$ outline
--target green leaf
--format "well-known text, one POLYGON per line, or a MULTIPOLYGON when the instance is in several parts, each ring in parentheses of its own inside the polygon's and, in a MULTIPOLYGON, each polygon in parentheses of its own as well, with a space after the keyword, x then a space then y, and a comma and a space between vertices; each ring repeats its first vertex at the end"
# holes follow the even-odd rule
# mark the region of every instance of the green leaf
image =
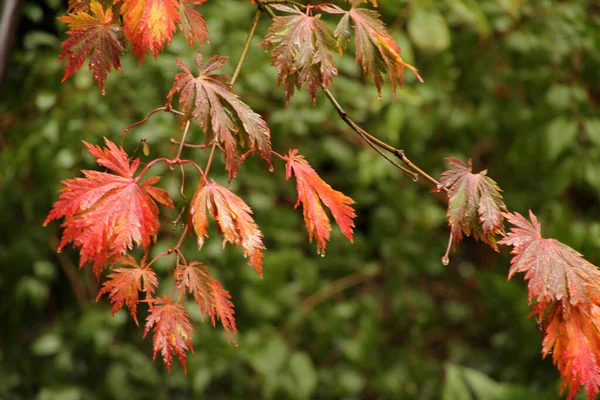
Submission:
POLYGON ((460 17, 468 23, 474 26, 480 37, 487 38, 491 32, 491 28, 488 20, 480 4, 475 0, 446 0, 446 2, 450 8, 454 10, 460 17))
POLYGON ((546 127, 546 132, 547 154, 550 161, 556 161, 561 154, 570 148, 573 147, 576 142, 577 130, 577 125, 575 121, 562 117, 557 117, 550 122, 546 127))
POLYGON ((440 52, 446 50, 450 47, 451 39, 449 29, 446 20, 434 9, 416 8, 408 22, 408 32, 411 39, 417 47, 423 50, 433 52, 440 52))
POLYGON ((289 363, 289 368, 296 385, 296 389, 298 393, 298 397, 309 398, 313 392, 317 385, 318 377, 316 373, 311 358, 304 352, 296 352, 291 356, 289 363))

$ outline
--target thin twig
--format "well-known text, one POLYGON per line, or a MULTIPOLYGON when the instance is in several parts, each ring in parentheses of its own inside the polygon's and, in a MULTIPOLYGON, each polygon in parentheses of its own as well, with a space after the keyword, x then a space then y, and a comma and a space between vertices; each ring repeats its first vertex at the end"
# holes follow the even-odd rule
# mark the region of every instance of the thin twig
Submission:
POLYGON ((184 146, 187 135, 191 123, 192 122, 188 120, 186 123, 182 137, 175 160, 179 160, 184 146))
POLYGON ((160 107, 148 113, 146 117, 143 119, 130 125, 124 129, 122 134, 120 146, 123 147, 124 140, 129 130, 134 127, 142 124, 149 120, 150 117, 154 114, 161 111, 169 112, 181 116, 185 115, 183 113, 173 109, 168 105, 166 106, 160 107))
POLYGON ((269 8, 268 1, 264 0, 257 0, 256 2, 259 8, 260 9, 264 10, 271 18, 275 18, 277 16, 276 15, 270 7, 269 8))
POLYGON ((215 151, 217 143, 216 138, 213 142, 213 144, 211 150, 206 166, 204 170, 204 175, 207 176, 210 170, 210 168, 212 164, 215 151))
POLYGON ((255 34, 259 20, 262 14, 262 9, 258 7, 255 13, 250 30, 249 32, 237 65, 234 73, 231 79, 231 86, 234 85, 240 73, 245 60, 248 54, 251 44, 253 38, 255 34))
MULTIPOLYGON (((200 149, 204 149, 208 146, 205 144, 200 145, 184 143, 183 146, 189 148, 200 149)), ((171 138, 169 142, 173 145, 181 145, 181 142, 171 138)))

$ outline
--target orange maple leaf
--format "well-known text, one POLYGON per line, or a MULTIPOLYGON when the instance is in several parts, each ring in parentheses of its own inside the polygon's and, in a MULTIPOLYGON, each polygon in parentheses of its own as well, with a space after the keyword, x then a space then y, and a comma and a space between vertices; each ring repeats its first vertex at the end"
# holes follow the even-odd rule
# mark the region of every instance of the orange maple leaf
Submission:
POLYGON ((70 6, 77 11, 57 19, 69 25, 70 30, 66 33, 72 37, 63 42, 61 54, 59 60, 67 59, 67 62, 63 82, 82 66, 90 52, 94 48, 89 65, 89 69, 93 70, 93 78, 104 94, 104 83, 113 66, 117 71, 121 71, 119 56, 124 53, 124 46, 122 38, 122 28, 115 23, 111 7, 104 11, 100 2, 92 1, 89 7, 91 14, 86 11, 84 6, 76 2, 70 6))
POLYGON ((200 124, 204 129, 207 145, 216 139, 224 144, 226 165, 231 181, 239 167, 240 158, 238 149, 238 145, 243 146, 247 145, 258 152, 269 164, 271 163, 270 152, 271 148, 269 127, 263 118, 242 101, 232 91, 228 75, 210 73, 223 66, 227 58, 222 56, 214 56, 205 65, 200 51, 196 56, 196 62, 199 72, 199 76, 194 76, 186 65, 177 59, 177 63, 183 72, 176 75, 174 84, 167 96, 170 102, 175 94, 180 93, 179 104, 183 105, 184 122, 193 119, 198 119, 200 124))
POLYGON ((600 307, 593 305, 589 307, 578 307, 569 305, 566 300, 554 304, 545 318, 545 334, 542 352, 544 357, 551 353, 554 363, 560 371, 562 379, 561 395, 568 383, 569 389, 567 400, 571 400, 579 393, 581 386, 585 385, 588 399, 593 400, 600 391, 600 307))
MULTIPOLYGON (((372 78, 380 95, 383 82, 382 74, 388 74, 392 83, 395 95, 398 82, 403 87, 404 69, 408 68, 416 75, 419 82, 423 81, 416 68, 403 60, 401 56, 401 49, 387 31, 383 22, 379 19, 380 14, 376 11, 358 7, 365 0, 351 0, 352 5, 348 12, 333 4, 324 5, 321 9, 331 14, 343 14, 334 34, 337 39, 337 48, 342 55, 350 40, 352 29, 350 21, 354 24, 353 29, 355 38, 356 54, 356 64, 362 64, 363 73, 372 78)), ((371 2, 376 6, 376 1, 371 2)))
POLYGON ((112 315, 125 305, 130 309, 130 313, 139 327, 137 316, 137 305, 139 301, 139 291, 145 292, 147 299, 152 297, 158 284, 156 273, 152 269, 145 266, 145 257, 142 261, 140 266, 133 257, 128 254, 117 259, 115 262, 122 265, 131 267, 133 268, 116 268, 113 273, 108 275, 108 279, 103 285, 97 296, 97 301, 103 294, 108 294, 110 300, 113 304, 112 315))
POLYGON ((229 337, 230 333, 237 334, 233 307, 233 303, 229 300, 231 297, 228 291, 224 289, 218 281, 213 279, 208 268, 199 262, 194 261, 188 264, 179 264, 175 271, 176 287, 180 289, 180 294, 185 293, 186 288, 193 296, 202 314, 206 314, 210 317, 213 328, 216 323, 216 318, 220 319, 223 326, 229 337))
POLYGON ((63 181, 64 188, 60 190, 61 194, 44 222, 44 226, 54 219, 64 218, 62 239, 59 245, 59 251, 68 243, 73 242, 75 247, 80 247, 80 267, 89 261, 94 263, 94 271, 98 279, 103 269, 110 260, 114 261, 133 247, 134 243, 147 249, 158 233, 159 226, 157 202, 172 208, 174 204, 165 190, 152 186, 161 179, 157 176, 151 177, 138 184, 141 176, 133 177, 140 164, 139 158, 130 164, 126 153, 106 138, 106 145, 104 149, 84 142, 89 151, 97 160, 99 164, 117 174, 93 171, 83 171, 85 178, 76 178, 63 181))
POLYGON ((451 229, 454 245, 462 240, 463 233, 487 244, 497 251, 496 234, 504 234, 503 215, 507 210, 500 193, 501 191, 496 182, 487 176, 487 170, 472 174, 472 165, 470 159, 467 164, 455 158, 447 158, 447 160, 454 168, 443 173, 438 186, 434 191, 438 191, 443 188, 447 188, 449 202, 447 212, 447 217, 451 229))
POLYGON ((297 184, 298 197, 295 207, 302 203, 304 212, 304 218, 310 241, 314 238, 316 239, 318 252, 324 254, 326 242, 330 237, 331 225, 328 217, 322 205, 321 201, 328 207, 344 235, 352 242, 354 222, 352 220, 356 215, 350 204, 354 204, 353 200, 342 193, 333 189, 327 183, 323 181, 305 159, 298 154, 298 150, 290 150, 289 155, 282 157, 287 161, 286 168, 286 179, 290 179, 293 171, 297 184))
POLYGON ((285 86, 285 101, 286 107, 294 91, 294 87, 300 88, 303 84, 307 89, 314 105, 316 101, 316 94, 318 90, 331 84, 333 77, 338 72, 334 64, 332 53, 335 49, 335 42, 332 36, 330 28, 320 19, 320 15, 312 16, 295 8, 276 4, 270 6, 282 12, 293 14, 289 16, 279 16, 274 18, 268 34, 259 45, 264 45, 265 49, 274 46, 270 56, 272 64, 278 69, 278 88, 283 82, 285 86))
POLYGON ((223 246, 228 242, 243 248, 245 257, 249 259, 249 264, 262 276, 262 263, 264 246, 262 240, 262 234, 257 225, 251 217, 252 211, 244 201, 226 188, 214 182, 210 183, 202 181, 197 187, 190 204, 189 217, 196 233, 199 249, 203 246, 204 238, 208 236, 207 229, 209 225, 207 209, 215 221, 219 232, 224 237, 223 246))
POLYGON ((127 38, 132 43, 133 53, 134 57, 138 56, 140 65, 148 52, 152 52, 155 58, 158 56, 158 51, 163 49, 165 42, 171 43, 172 37, 176 30, 175 24, 181 22, 179 11, 180 4, 178 0, 118 0, 114 3, 122 2, 121 11, 124 18, 124 31, 127 38))
POLYGON ((153 338, 154 360, 159 350, 170 373, 172 361, 172 355, 176 354, 179 359, 186 372, 186 350, 194 352, 191 341, 191 337, 193 330, 187 313, 184 306, 178 303, 173 303, 171 299, 164 295, 162 298, 155 299, 150 308, 145 327, 144 338, 153 326, 153 338))

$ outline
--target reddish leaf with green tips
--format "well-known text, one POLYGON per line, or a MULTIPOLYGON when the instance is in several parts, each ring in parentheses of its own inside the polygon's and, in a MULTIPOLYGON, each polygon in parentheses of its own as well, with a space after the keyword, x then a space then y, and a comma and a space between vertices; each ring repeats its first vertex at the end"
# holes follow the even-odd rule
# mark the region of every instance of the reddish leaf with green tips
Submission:
POLYGON ((540 224, 534 214, 530 212, 530 221, 518 213, 505 213, 504 215, 513 226, 504 238, 498 244, 513 246, 509 278, 518 273, 525 273, 525 278, 528 282, 529 298, 531 302, 535 297, 540 302, 566 300, 572 305, 587 305, 600 302, 600 272, 597 267, 586 260, 576 251, 570 247, 554 239, 542 237, 540 224))
POLYGON ((180 289, 180 294, 184 294, 187 289, 193 296, 201 312, 209 316, 211 320, 211 324, 215 327, 216 319, 219 319, 228 335, 231 333, 235 335, 237 332, 233 307, 233 303, 230 301, 231 295, 221 285, 218 281, 213 279, 208 268, 199 262, 193 261, 188 264, 180 264, 175 271, 176 287, 180 289))
POLYGON ((193 354, 193 349, 191 339, 193 329, 184 306, 178 303, 174 303, 171 299, 164 295, 163 297, 154 300, 150 307, 149 314, 146 321, 144 336, 154 327, 153 332, 153 339, 154 359, 160 350, 164 361, 170 373, 172 361, 172 356, 177 354, 185 372, 186 368, 186 353, 189 349, 193 354))
POLYGON ((209 223, 208 212, 215 221, 219 232, 224 237, 223 246, 228 242, 243 248, 245 257, 249 259, 249 264, 262 276, 262 263, 264 246, 262 240, 263 235, 251 216, 252 210, 243 200, 227 189, 213 181, 212 183, 204 182, 199 184, 190 203, 189 218, 197 236, 198 248, 202 247, 207 236, 209 223))
POLYGON ((200 13, 190 6, 198 6, 204 3, 207 0, 180 0, 181 2, 179 9, 181 23, 180 24, 180 28, 192 48, 194 47, 194 41, 197 40, 202 46, 203 42, 209 43, 208 32, 205 20, 200 13))
POLYGON ((278 69, 278 86, 283 83, 285 87, 286 107, 295 89, 305 85, 315 105, 317 91, 330 85, 334 76, 337 72, 332 54, 335 50, 335 44, 330 28, 320 19, 320 15, 313 16, 297 9, 282 5, 273 4, 272 7, 278 10, 292 15, 275 17, 267 35, 260 45, 264 45, 266 49, 273 46, 270 57, 272 64, 278 69))
POLYGON ((471 160, 466 164, 455 158, 447 158, 447 160, 454 168, 443 173, 436 191, 447 189, 449 201, 447 216, 453 239, 454 245, 462 240, 463 234, 467 236, 473 236, 476 240, 480 240, 494 248, 498 252, 496 235, 504 232, 503 222, 504 218, 503 213, 507 211, 498 187, 495 181, 486 176, 486 170, 473 174, 471 160))
POLYGON ((302 203, 305 223, 308 231, 310 241, 316 238, 318 252, 324 254, 326 243, 330 239, 331 224, 321 202, 328 207, 344 235, 352 242, 355 212, 350 205, 354 203, 352 199, 335 190, 320 178, 303 156, 298 154, 298 150, 290 150, 289 154, 283 158, 287 161, 286 168, 286 179, 290 179, 293 174, 296 178, 298 197, 295 207, 302 203))
POLYGON ((401 56, 401 49, 387 31, 384 24, 379 18, 379 12, 359 7, 363 0, 352 0, 351 10, 347 11, 337 6, 329 4, 320 9, 332 14, 344 14, 334 33, 337 38, 337 46, 341 55, 349 42, 353 32, 355 37, 356 55, 356 63, 361 65, 364 73, 373 79, 380 94, 383 83, 383 74, 388 74, 393 86, 394 94, 398 83, 402 86, 404 77, 404 69, 408 68, 416 75, 419 81, 423 81, 416 68, 404 61, 401 56))
POLYGON ((199 70, 199 76, 194 76, 186 65, 177 59, 177 63, 183 72, 176 75, 174 85, 168 94, 169 102, 177 93, 181 94, 178 100, 184 114, 184 123, 192 119, 197 119, 204 129, 207 145, 216 139, 224 146, 226 165, 230 179, 234 178, 240 163, 240 156, 239 147, 247 146, 256 151, 271 164, 270 151, 271 147, 270 138, 270 131, 264 119, 243 102, 232 92, 229 76, 210 72, 221 68, 228 58, 217 55, 204 64, 202 56, 198 51, 196 57, 196 64, 199 70))
POLYGON ((152 297, 158 284, 156 273, 150 268, 145 265, 145 257, 142 261, 140 266, 133 257, 127 254, 116 260, 117 263, 130 268, 118 268, 108 275, 108 280, 104 283, 102 288, 98 294, 96 301, 103 295, 108 294, 110 300, 113 304, 112 315, 125 305, 130 309, 130 313, 139 327, 137 317, 137 305, 139 301, 139 291, 145 292, 147 299, 152 297))
POLYGON ((118 71, 122 70, 119 57, 124 53, 124 45, 122 35, 122 29, 113 15, 111 8, 104 10, 101 4, 96 1, 92 1, 89 7, 89 13, 85 11, 86 7, 79 3, 74 3, 69 6, 76 11, 57 19, 69 25, 68 33, 71 37, 62 43, 62 50, 59 60, 67 60, 67 65, 63 79, 63 82, 81 68, 91 51, 92 53, 88 69, 93 70, 93 78, 104 94, 104 85, 108 73, 114 68, 118 71))
POLYGON ((126 153, 106 138, 106 145, 104 149, 84 142, 90 153, 96 158, 98 163, 117 174, 93 171, 83 171, 85 178, 76 178, 63 181, 64 188, 60 190, 59 198, 45 220, 44 225, 55 219, 64 218, 62 239, 59 245, 59 251, 68 243, 73 242, 75 247, 80 247, 80 267, 89 261, 93 263, 95 275, 99 278, 102 271, 111 261, 113 262, 132 248, 135 243, 147 250, 158 233, 159 227, 157 202, 172 208, 174 204, 165 190, 152 186, 161 179, 157 176, 151 177, 139 184, 141 176, 133 177, 141 162, 137 159, 130 163, 126 153))

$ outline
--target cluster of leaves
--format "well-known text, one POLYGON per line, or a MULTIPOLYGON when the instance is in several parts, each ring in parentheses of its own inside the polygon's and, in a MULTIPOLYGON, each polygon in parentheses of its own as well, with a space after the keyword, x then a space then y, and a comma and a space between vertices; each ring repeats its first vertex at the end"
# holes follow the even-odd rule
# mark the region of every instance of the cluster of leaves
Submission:
POLYGON ((522 271, 528 283, 529 301, 532 309, 531 316, 536 316, 544 335, 542 353, 544 357, 550 354, 563 379, 562 390, 569 386, 568 399, 573 399, 585 384, 588 399, 593 400, 600 390, 600 271, 570 247, 554 239, 541 237, 541 226, 531 210, 529 222, 522 214, 508 212, 496 182, 486 176, 486 170, 473 174, 471 160, 466 164, 454 158, 446 159, 454 168, 444 173, 436 190, 447 190, 449 203, 447 215, 451 231, 451 239, 456 244, 465 235, 482 241, 498 251, 497 244, 513 246, 509 278, 522 271), (504 218, 513 226, 506 235, 504 229, 504 218), (497 242, 496 235, 504 236, 497 242))
MULTIPOLYGON (((219 318, 228 333, 236 334, 234 314, 229 294, 210 274, 207 267, 195 261, 187 262, 176 246, 160 256, 177 253, 178 261, 174 273, 177 298, 155 296, 158 280, 146 258, 139 263, 126 253, 135 245, 143 248, 146 255, 159 230, 158 204, 175 207, 167 192, 154 186, 160 178, 152 177, 139 183, 150 165, 134 178, 140 160, 130 162, 124 151, 108 141, 105 149, 86 144, 98 163, 116 174, 84 171, 85 177, 67 180, 61 196, 45 222, 64 217, 64 231, 60 248, 71 242, 80 249, 80 264, 92 262, 98 279, 106 267, 112 270, 100 293, 108 295, 113 304, 113 312, 126 305, 136 321, 140 290, 149 306, 145 335, 153 328, 155 356, 159 350, 169 367, 175 354, 185 366, 185 354, 191 347, 192 326, 180 299, 189 291, 202 312, 210 317, 212 324, 219 318)), ((553 239, 542 239, 540 225, 532 213, 528 222, 521 214, 508 212, 497 184, 483 172, 473 174, 470 163, 447 159, 454 168, 444 173, 436 189, 447 192, 449 203, 447 215, 454 247, 465 236, 471 236, 498 251, 498 244, 514 246, 509 277, 520 271, 526 274, 532 310, 544 329, 543 355, 552 354, 565 385, 569 385, 568 399, 573 398, 584 384, 590 400, 598 393, 600 386, 600 339, 596 322, 598 317, 598 270, 571 248, 553 239), (505 234, 504 218, 515 227, 505 234)), ((323 253, 332 228, 322 204, 327 206, 344 234, 351 240, 354 214, 351 199, 327 185, 294 149, 285 157, 271 150, 270 131, 264 119, 234 94, 228 76, 211 73, 225 64, 225 57, 215 56, 205 64, 199 52, 195 59, 200 75, 194 76, 186 65, 177 61, 182 70, 168 95, 170 109, 172 99, 177 93, 186 132, 191 120, 198 120, 206 135, 206 146, 223 151, 230 180, 234 178, 244 158, 240 148, 248 146, 250 152, 258 152, 270 165, 272 154, 286 161, 287 179, 294 175, 297 181, 298 205, 302 203, 309 239, 316 239, 318 252, 323 253)), ((388 74, 394 90, 403 83, 404 68, 410 68, 421 81, 416 69, 402 60, 399 47, 387 32, 376 11, 361 7, 363 0, 351 0, 349 11, 331 3, 304 7, 275 4, 269 6, 285 15, 274 17, 271 28, 261 44, 271 50, 271 62, 278 70, 278 84, 285 87, 286 105, 296 89, 306 88, 315 104, 317 91, 328 88, 337 72, 333 54, 343 54, 354 35, 357 64, 381 92, 384 75, 388 74), (323 15, 340 16, 334 31, 322 19, 323 15)), ((60 19, 69 25, 69 39, 64 42, 61 58, 68 60, 64 80, 82 66, 90 52, 94 81, 103 89, 107 74, 112 68, 120 71, 120 57, 129 43, 140 64, 150 51, 156 57, 166 42, 170 43, 178 23, 189 44, 208 42, 208 33, 202 15, 193 8, 205 1, 165 0, 121 0, 105 6, 93 1, 70 1, 70 13, 60 19)), ((225 241, 242 248, 252 267, 262 276, 263 241, 261 232, 251 216, 252 212, 243 200, 226 188, 209 179, 193 160, 157 159, 170 165, 192 164, 201 172, 200 180, 189 206, 188 216, 201 248, 207 235, 210 213, 225 241)))

